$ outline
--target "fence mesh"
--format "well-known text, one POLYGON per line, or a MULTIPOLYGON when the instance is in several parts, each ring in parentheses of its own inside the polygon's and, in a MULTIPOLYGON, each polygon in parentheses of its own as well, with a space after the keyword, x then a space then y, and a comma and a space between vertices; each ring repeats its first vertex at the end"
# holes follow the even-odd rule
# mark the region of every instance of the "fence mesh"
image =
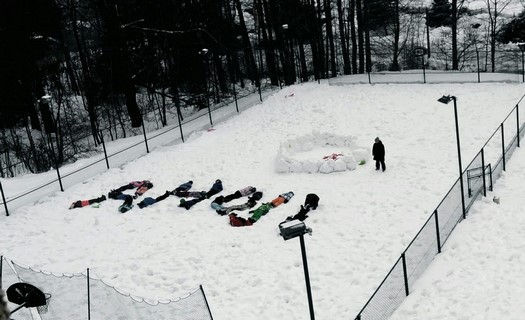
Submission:
POLYGON ((480 151, 466 168, 463 174, 463 179, 465 188, 464 192, 465 202, 465 209, 467 213, 479 196, 483 194, 484 189, 483 160, 482 152, 480 151))
MULTIPOLYGON (((49 298, 46 312, 39 312, 34 308, 33 312, 38 312, 41 319, 116 319, 120 320, 139 319, 157 319, 206 320, 212 319, 203 290, 200 288, 183 297, 173 300, 168 299, 164 300, 147 299, 129 294, 111 285, 100 279, 82 273, 74 274, 53 273, 25 267, 4 258, 1 273, 1 287, 6 288, 15 283, 20 282, 30 283, 44 292, 49 298)), ((23 308, 16 312, 16 319, 33 319, 30 308, 23 308)), ((17 305, 11 303, 9 306, 10 310, 17 309, 17 305)))
POLYGON ((444 244, 453 230, 457 224, 461 220, 463 216, 463 212, 461 199, 461 195, 460 180, 458 179, 442 201, 439 205, 436 210, 436 214, 438 215, 438 221, 440 229, 439 231, 440 235, 441 243, 444 244))
POLYGON ((403 264, 401 257, 395 264, 386 278, 370 299, 367 304, 358 317, 358 318, 363 320, 368 319, 372 320, 381 319, 387 319, 399 305, 406 296, 405 291, 403 264))
POLYGON ((80 274, 55 274, 38 270, 34 270, 30 268, 24 267, 13 262, 12 264, 21 281, 29 283, 36 286, 45 293, 52 295, 49 304, 48 313, 41 315, 42 319, 87 319, 87 309, 86 280, 84 275, 80 274))
POLYGON ((411 288, 414 283, 432 261, 434 257, 438 252, 438 247, 436 235, 436 222, 433 214, 409 246, 405 252, 406 268, 409 288, 411 288))

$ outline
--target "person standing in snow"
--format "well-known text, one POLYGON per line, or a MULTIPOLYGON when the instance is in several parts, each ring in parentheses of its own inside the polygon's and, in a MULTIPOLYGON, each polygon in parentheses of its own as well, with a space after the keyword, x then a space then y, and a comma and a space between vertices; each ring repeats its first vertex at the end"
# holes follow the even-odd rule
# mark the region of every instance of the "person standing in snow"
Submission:
POLYGON ((381 165, 383 173, 386 169, 385 160, 385 150, 384 145, 383 145, 381 140, 377 137, 376 136, 375 141, 375 142, 373 146, 372 151, 373 158, 376 162, 375 166, 377 171, 378 170, 379 170, 381 165))

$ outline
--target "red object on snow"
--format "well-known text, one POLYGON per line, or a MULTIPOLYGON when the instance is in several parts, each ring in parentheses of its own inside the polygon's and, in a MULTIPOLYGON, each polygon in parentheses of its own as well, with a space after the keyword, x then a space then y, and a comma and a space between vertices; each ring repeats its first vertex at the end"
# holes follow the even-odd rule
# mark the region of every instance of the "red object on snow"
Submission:
POLYGON ((330 159, 335 160, 344 155, 342 154, 332 153, 334 154, 328 155, 323 157, 323 160, 327 160, 330 159))

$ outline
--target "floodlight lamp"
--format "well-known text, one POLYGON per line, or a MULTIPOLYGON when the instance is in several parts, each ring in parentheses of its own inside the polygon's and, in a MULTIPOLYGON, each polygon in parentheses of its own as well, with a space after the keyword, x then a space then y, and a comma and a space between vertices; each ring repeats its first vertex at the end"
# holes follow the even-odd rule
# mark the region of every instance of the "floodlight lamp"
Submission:
POLYGON ((525 52, 525 43, 518 43, 518 45, 519 49, 523 52, 525 52))
POLYGON ((45 95, 41 97, 40 101, 44 103, 49 102, 51 99, 52 98, 51 95, 47 94, 45 94, 45 95))
POLYGON ((288 24, 283 24, 282 27, 284 30, 288 29, 289 25, 288 27, 288 24))
POLYGON ((205 55, 210 51, 206 48, 203 48, 199 53, 199 54, 204 55, 205 55))
POLYGON ((444 94, 443 96, 436 101, 440 102, 444 104, 447 104, 454 99, 455 99, 455 97, 450 95, 445 96, 444 94))
POLYGON ((6 293, 9 302, 20 305, 18 307, 11 311, 11 315, 23 307, 28 308, 36 307, 38 310, 38 307, 47 306, 47 301, 51 298, 50 294, 43 293, 40 289, 30 283, 19 282, 14 284, 7 288, 6 293))
POLYGON ((310 227, 309 229, 304 223, 304 222, 297 220, 292 220, 287 222, 279 224, 280 234, 284 240, 288 240, 305 234, 305 233, 309 233, 311 235, 312 231, 310 227))

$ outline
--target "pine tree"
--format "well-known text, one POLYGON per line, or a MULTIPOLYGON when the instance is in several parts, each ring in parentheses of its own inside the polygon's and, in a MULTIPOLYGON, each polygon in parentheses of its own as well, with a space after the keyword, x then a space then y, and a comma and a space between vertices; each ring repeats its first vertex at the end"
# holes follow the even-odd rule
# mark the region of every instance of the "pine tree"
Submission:
POLYGON ((432 28, 444 26, 449 27, 452 25, 452 6, 449 0, 433 0, 430 10, 428 12, 427 25, 432 28))
POLYGON ((507 23, 502 26, 500 31, 497 36, 497 40, 503 43, 507 43, 511 42, 514 43, 525 42, 525 9, 516 17, 507 23))

